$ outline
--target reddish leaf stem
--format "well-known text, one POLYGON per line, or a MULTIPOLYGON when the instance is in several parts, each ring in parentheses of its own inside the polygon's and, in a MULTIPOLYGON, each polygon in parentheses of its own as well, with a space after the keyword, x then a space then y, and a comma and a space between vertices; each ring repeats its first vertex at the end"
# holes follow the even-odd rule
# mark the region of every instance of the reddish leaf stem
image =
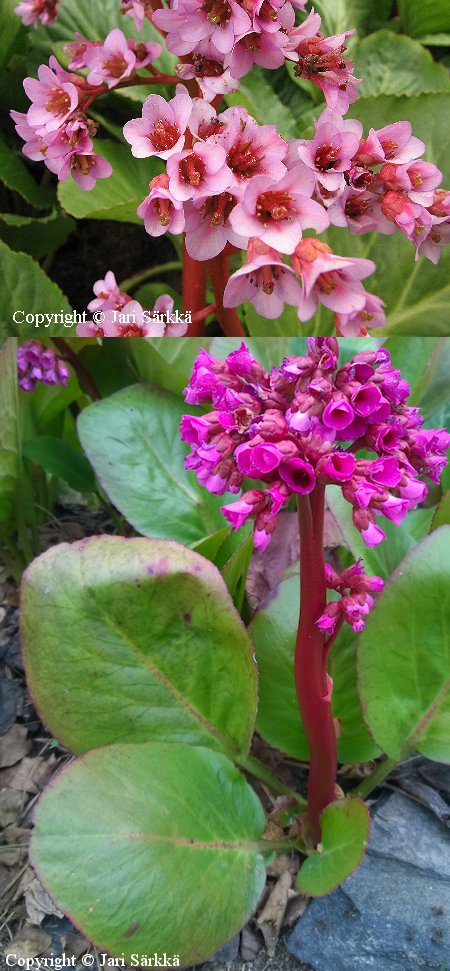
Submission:
POLYGON ((295 683, 299 707, 310 751, 307 821, 309 833, 316 844, 321 840, 320 813, 335 797, 335 785, 337 766, 336 734, 333 720, 329 682, 327 678, 326 663, 327 653, 324 635, 315 624, 326 604, 326 588, 323 544, 324 486, 317 484, 311 495, 298 496, 298 509, 300 540, 300 564, 301 598, 300 614, 295 653, 295 683))
POLYGON ((186 249, 185 243, 183 238, 183 267, 182 276, 183 298, 183 309, 184 313, 191 312, 192 316, 192 320, 188 327, 186 337, 198 336, 202 336, 204 332, 203 319, 197 319, 197 315, 202 311, 205 306, 206 284, 206 266, 205 262, 197 261, 190 256, 186 249))

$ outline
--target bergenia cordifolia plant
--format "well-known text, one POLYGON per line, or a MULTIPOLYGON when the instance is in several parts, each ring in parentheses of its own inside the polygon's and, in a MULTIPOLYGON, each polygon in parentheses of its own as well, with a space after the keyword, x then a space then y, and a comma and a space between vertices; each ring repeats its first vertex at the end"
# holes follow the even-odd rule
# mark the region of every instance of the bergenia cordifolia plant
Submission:
MULTIPOLYGON (((132 0, 121 9, 132 16, 139 31, 146 18, 158 29, 168 50, 180 58, 174 77, 155 66, 163 45, 127 39, 117 27, 102 42, 77 35, 65 45, 71 61, 65 71, 53 56, 38 72, 39 80, 25 78, 24 88, 32 103, 27 113, 12 112, 18 134, 25 140, 24 152, 30 159, 41 160, 62 180, 73 177, 80 189, 91 191, 97 179, 111 176, 111 164, 93 150, 97 124, 88 115, 89 106, 106 91, 141 84, 174 85, 173 97, 151 94, 143 104, 141 117, 126 122, 123 131, 134 157, 159 159, 160 171, 150 179, 148 194, 137 210, 149 235, 183 234, 183 309, 192 315, 186 335, 202 335, 207 315, 206 284, 208 276, 214 292, 215 313, 225 335, 245 334, 237 308, 249 301, 268 321, 280 317, 286 304, 297 309, 300 324, 311 319, 319 303, 332 311, 337 335, 362 336, 386 323, 383 299, 366 291, 362 282, 377 269, 371 260, 339 256, 325 241, 315 238, 331 225, 347 228, 351 235, 375 232, 388 235, 398 230, 411 240, 417 258, 423 255, 437 264, 442 245, 450 240, 450 192, 441 188, 442 174, 434 164, 421 160, 427 146, 413 134, 410 122, 401 121, 365 133, 360 121, 344 117, 357 98, 359 80, 353 76, 353 63, 346 54, 346 43, 353 30, 326 38, 321 31, 321 17, 313 9, 300 24, 296 12, 305 10, 306 0, 203 0, 173 0, 167 9, 157 0, 132 0), (327 105, 317 113, 314 137, 285 140, 273 124, 259 124, 243 106, 225 107, 227 95, 238 90, 240 81, 256 64, 273 70, 291 61, 297 76, 320 87, 327 105), (243 253, 243 265, 230 274, 229 255, 243 253)), ((56 4, 41 0, 31 0, 15 8, 26 23, 55 16, 56 4)), ((138 329, 143 336, 142 308, 132 306, 138 329)))
POLYGON ((409 384, 393 366, 387 349, 361 352, 339 368, 339 344, 335 338, 308 339, 306 357, 290 356, 268 374, 243 344, 222 362, 202 351, 198 357, 185 396, 188 404, 213 404, 214 410, 202 416, 184 415, 181 426, 182 439, 192 447, 185 466, 195 472, 200 483, 212 493, 239 492, 247 480, 256 480, 257 485, 222 507, 223 514, 236 530, 253 519, 255 548, 264 550, 270 543, 279 511, 294 497, 297 501, 300 541, 301 604, 295 655, 295 681, 298 703, 310 751, 306 840, 321 842, 320 816, 325 807, 336 799, 337 746, 332 707, 333 684, 326 667, 330 649, 344 621, 359 633, 373 604, 373 594, 382 591, 383 580, 366 575, 360 559, 339 575, 325 563, 323 538, 326 486, 338 485, 353 510, 353 521, 368 548, 375 546, 386 538, 380 523, 383 517, 398 524, 428 495, 423 473, 436 483, 445 465, 450 436, 444 429, 425 430, 419 408, 408 406, 409 384), (327 589, 332 590, 333 598, 327 605, 327 589))

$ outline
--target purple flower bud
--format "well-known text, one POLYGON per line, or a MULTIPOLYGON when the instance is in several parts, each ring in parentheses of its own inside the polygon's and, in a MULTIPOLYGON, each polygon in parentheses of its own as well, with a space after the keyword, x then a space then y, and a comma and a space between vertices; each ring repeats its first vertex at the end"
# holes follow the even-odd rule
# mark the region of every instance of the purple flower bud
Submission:
POLYGON ((291 458, 280 467, 279 473, 281 478, 289 487, 295 493, 304 495, 310 493, 314 488, 316 481, 313 467, 308 463, 299 458, 291 458))
POLYGON ((354 418, 354 412, 350 403, 343 397, 335 397, 329 402, 325 408, 322 416, 322 420, 325 425, 336 430, 341 430, 348 427, 352 422, 354 418))
POLYGON ((235 455, 239 471, 244 475, 257 478, 267 475, 276 469, 280 464, 283 458, 282 454, 275 444, 256 444, 255 446, 245 443, 236 447, 235 455))

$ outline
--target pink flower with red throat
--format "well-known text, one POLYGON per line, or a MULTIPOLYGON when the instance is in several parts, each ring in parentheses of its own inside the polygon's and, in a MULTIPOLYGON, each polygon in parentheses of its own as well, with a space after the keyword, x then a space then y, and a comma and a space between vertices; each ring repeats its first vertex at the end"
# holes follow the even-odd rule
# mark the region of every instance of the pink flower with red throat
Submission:
POLYGON ((324 208, 310 198, 314 187, 314 175, 301 163, 288 172, 277 182, 272 182, 270 178, 265 176, 256 176, 247 184, 242 201, 232 210, 230 221, 234 229, 247 237, 257 237, 268 245, 283 253, 291 254, 302 237, 302 229, 311 227, 321 233, 330 223, 324 208))
POLYGON ((232 50, 236 39, 250 29, 251 23, 249 16, 235 0, 204 0, 199 5, 198 0, 179 0, 177 8, 155 10, 152 18, 155 25, 167 33, 166 44, 171 52, 180 55, 184 55, 194 50, 200 41, 210 39, 220 53, 226 54, 232 50))
POLYGON ((337 313, 348 314, 364 308, 366 300, 366 294, 360 281, 375 271, 376 265, 371 260, 336 256, 328 245, 317 239, 307 239, 301 241, 297 246, 292 257, 292 265, 302 283, 302 292, 298 307, 299 320, 304 321, 309 320, 313 315, 319 302, 337 313))
POLYGON ((246 301, 252 302, 258 313, 269 319, 277 319, 283 312, 285 303, 296 306, 301 296, 300 286, 291 267, 285 264, 278 253, 258 239, 254 238, 250 240, 245 264, 229 278, 224 293, 223 302, 225 307, 235 307, 246 301))
POLYGON ((88 83, 95 86, 106 83, 108 88, 112 88, 118 84, 120 80, 130 76, 136 67, 136 56, 129 48, 124 34, 117 28, 110 31, 102 45, 89 46, 85 54, 85 63, 90 69, 87 79, 88 83))
POLYGON ((121 0, 121 3, 124 5, 120 11, 121 14, 128 13, 133 18, 136 27, 139 32, 142 29, 145 17, 151 21, 153 9, 151 0, 121 0))
POLYGON ((381 327, 385 325, 386 321, 384 310, 384 302, 377 296, 367 293, 365 303, 363 308, 347 314, 339 313, 335 314, 334 321, 336 332, 338 336, 346 337, 355 336, 360 337, 368 335, 368 328, 381 327))
POLYGON ((355 30, 346 31, 341 34, 324 38, 319 32, 322 18, 312 10, 309 16, 304 23, 288 32, 289 42, 287 57, 296 62, 295 74, 316 84, 323 92, 328 106, 343 115, 358 96, 358 85, 360 81, 351 74, 353 62, 345 56, 346 47, 345 40, 354 34, 355 30))
POLYGON ((36 27, 38 21, 46 25, 50 25, 54 23, 57 17, 59 0, 24 0, 18 6, 14 8, 14 12, 21 18, 23 25, 28 26, 34 24, 36 27))
POLYGON ((109 271, 105 274, 105 278, 95 282, 93 288, 95 297, 88 305, 88 310, 93 311, 104 310, 108 309, 121 310, 125 304, 129 301, 129 297, 125 292, 120 290, 113 272, 109 271))
POLYGON ((343 173, 351 168, 352 159, 359 145, 362 132, 362 125, 359 121, 351 119, 345 121, 338 113, 327 107, 315 122, 316 132, 313 140, 300 140, 296 142, 296 154, 304 164, 314 172, 318 183, 329 191, 335 192, 342 186, 344 179, 343 173))
POLYGON ((182 202, 195 197, 199 198, 221 193, 226 190, 232 181, 233 175, 226 163, 226 152, 222 147, 213 143, 197 142, 192 150, 187 150, 171 155, 167 163, 167 173, 169 177, 169 189, 172 196, 182 202))
POLYGON ((175 235, 182 232, 185 224, 185 220, 182 202, 174 198, 169 189, 169 177, 166 172, 154 177, 149 184, 150 192, 137 209, 137 213, 144 221, 146 231, 152 236, 157 237, 169 231, 175 235))
POLYGON ((450 241, 450 220, 437 217, 431 216, 432 223, 427 234, 420 241, 416 251, 416 259, 422 254, 432 261, 436 266, 440 259, 442 246, 447 245, 450 241))
POLYGON ((192 62, 180 62, 176 67, 176 72, 182 81, 195 78, 199 87, 202 98, 207 102, 211 102, 219 94, 227 94, 236 91, 239 86, 238 80, 232 77, 228 68, 223 65, 224 55, 214 49, 209 49, 214 46, 202 41, 196 49, 192 56, 192 62))
POLYGON ((225 63, 233 77, 240 79, 249 72, 255 63, 270 69, 276 69, 284 64, 286 55, 287 37, 285 33, 281 31, 274 33, 267 31, 257 31, 251 28, 237 39, 232 51, 226 59, 225 63))
POLYGON ((230 243, 239 249, 245 248, 247 240, 234 231, 230 222, 229 216, 237 202, 235 191, 227 190, 219 194, 204 198, 195 199, 185 204, 186 246, 188 253, 194 259, 201 261, 211 259, 223 251, 226 245, 230 243))
POLYGON ((286 172, 286 167, 283 162, 287 149, 287 144, 277 131, 274 125, 258 125, 243 107, 238 106, 227 110, 220 115, 220 120, 225 127, 215 137, 215 141, 225 149, 227 154, 227 163, 233 174, 233 185, 243 188, 249 179, 257 175, 265 175, 274 180, 281 178, 286 172))
POLYGON ((182 150, 184 146, 185 134, 192 109, 192 101, 185 87, 177 84, 175 97, 168 102, 159 95, 150 94, 144 103, 142 110, 142 118, 128 121, 123 128, 124 136, 131 146, 132 156, 139 158, 149 157, 154 155, 166 160, 172 155, 182 150))
POLYGON ((27 121, 30 127, 37 129, 43 134, 56 131, 68 118, 78 105, 79 95, 78 89, 70 78, 74 77, 61 68, 55 57, 51 56, 48 65, 41 65, 38 69, 38 80, 28 77, 24 79, 23 84, 26 93, 32 102, 27 114, 27 121))
POLYGON ((368 138, 362 140, 354 159, 355 164, 367 166, 375 165, 388 161, 398 163, 408 163, 424 154, 426 146, 422 141, 412 135, 412 125, 406 121, 399 121, 378 130, 370 129, 368 138))
POLYGON ((56 174, 60 180, 64 180, 67 176, 70 173, 79 187, 85 191, 91 191, 95 186, 97 179, 102 178, 108 178, 112 175, 113 169, 109 161, 95 153, 89 153, 87 154, 75 154, 62 158, 60 157, 47 159, 46 163, 48 168, 56 174))

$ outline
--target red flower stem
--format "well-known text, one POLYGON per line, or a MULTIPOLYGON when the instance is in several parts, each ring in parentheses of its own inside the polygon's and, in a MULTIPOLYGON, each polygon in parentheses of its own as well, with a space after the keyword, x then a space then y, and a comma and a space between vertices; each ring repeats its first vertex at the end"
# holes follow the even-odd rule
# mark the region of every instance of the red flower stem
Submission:
POLYGON ((217 318, 222 329, 226 336, 245 336, 245 332, 243 328, 240 320, 235 310, 223 307, 223 296, 226 284, 229 277, 229 269, 228 256, 223 252, 214 258, 208 261, 208 270, 212 285, 217 306, 216 313, 217 318))
POLYGON ((197 336, 202 336, 204 332, 203 319, 197 319, 197 315, 202 311, 205 306, 206 286, 206 266, 205 262, 197 261, 192 258, 187 251, 183 237, 183 263, 182 278, 183 300, 183 309, 184 313, 190 312, 192 316, 192 320, 188 327, 185 337, 197 336))
POLYGON ((300 541, 300 569, 301 597, 300 614, 295 653, 295 684, 299 707, 310 751, 307 820, 309 833, 316 844, 321 841, 320 815, 322 811, 335 797, 335 784, 337 768, 336 735, 327 683, 325 637, 315 623, 326 606, 326 587, 323 542, 324 500, 324 486, 317 484, 311 495, 298 496, 298 510, 300 541))

